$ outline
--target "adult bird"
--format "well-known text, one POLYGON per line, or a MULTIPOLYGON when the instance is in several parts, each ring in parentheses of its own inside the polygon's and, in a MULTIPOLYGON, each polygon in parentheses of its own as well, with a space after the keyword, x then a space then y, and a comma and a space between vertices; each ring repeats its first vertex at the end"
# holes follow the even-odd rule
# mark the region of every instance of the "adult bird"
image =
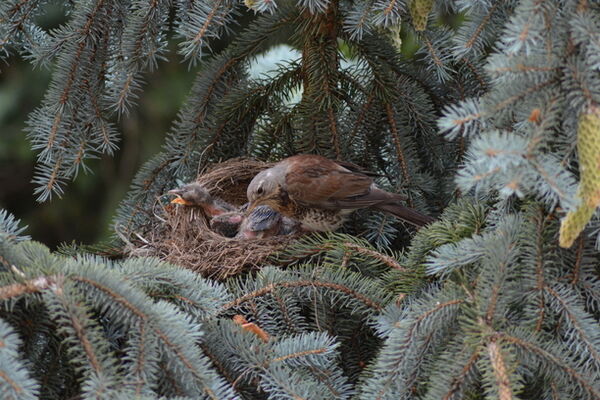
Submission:
POLYGON ((354 210, 367 207, 390 213, 400 219, 419 227, 432 222, 432 218, 402 204, 406 198, 402 195, 388 192, 377 187, 368 173, 350 163, 334 161, 321 156, 304 154, 290 157, 257 174, 247 188, 247 196, 250 203, 249 211, 260 205, 267 205, 284 215, 302 222, 302 229, 316 231, 332 231, 340 228, 347 216, 354 210))

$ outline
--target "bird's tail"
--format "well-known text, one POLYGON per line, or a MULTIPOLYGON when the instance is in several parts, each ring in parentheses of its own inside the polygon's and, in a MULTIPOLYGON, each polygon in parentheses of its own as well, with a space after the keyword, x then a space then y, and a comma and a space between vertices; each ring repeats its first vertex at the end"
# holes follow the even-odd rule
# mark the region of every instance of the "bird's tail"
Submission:
POLYGON ((400 219, 418 227, 426 225, 434 221, 435 219, 419 212, 414 209, 395 203, 384 203, 374 206, 380 210, 389 213, 400 219))

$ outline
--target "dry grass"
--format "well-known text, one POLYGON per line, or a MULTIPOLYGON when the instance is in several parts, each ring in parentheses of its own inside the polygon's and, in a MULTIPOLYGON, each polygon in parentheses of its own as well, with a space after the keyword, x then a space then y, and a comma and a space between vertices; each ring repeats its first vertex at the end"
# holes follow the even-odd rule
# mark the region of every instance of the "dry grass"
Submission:
MULTIPOLYGON (((244 239, 226 238, 210 230, 208 218, 198 208, 179 206, 158 202, 155 211, 156 217, 152 228, 136 241, 132 242, 134 248, 130 253, 156 256, 164 260, 198 272, 207 277, 222 279, 259 266, 269 257, 295 239, 295 235, 281 236, 262 239, 244 239)), ((197 181, 206 187, 211 194, 239 207, 246 202, 246 189, 250 181, 258 172, 271 166, 271 164, 245 159, 233 159, 216 165, 205 173, 197 177, 197 181)))

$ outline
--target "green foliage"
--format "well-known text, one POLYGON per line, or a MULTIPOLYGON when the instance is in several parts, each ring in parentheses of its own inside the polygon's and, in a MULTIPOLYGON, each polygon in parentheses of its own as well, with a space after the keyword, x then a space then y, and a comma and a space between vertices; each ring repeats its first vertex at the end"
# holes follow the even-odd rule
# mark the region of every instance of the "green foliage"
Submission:
POLYGON ((5 240, 2 259, 11 269, 0 276, 1 318, 26 341, 11 355, 25 360, 17 383, 43 398, 61 398, 67 393, 100 398, 134 395, 203 398, 412 399, 464 398, 482 393, 491 398, 542 398, 546 392, 571 398, 592 399, 600 397, 600 339, 597 316, 599 281, 593 239, 582 239, 577 250, 563 250, 556 241, 558 221, 539 204, 533 202, 499 217, 493 213, 485 214, 483 205, 464 199, 449 208, 439 221, 421 231, 406 254, 384 254, 363 240, 340 234, 310 237, 287 249, 277 260, 290 264, 287 268, 265 267, 255 274, 217 283, 153 258, 133 258, 116 262, 89 255, 68 257, 50 253, 43 245, 29 241, 5 240), (265 339, 232 321, 239 314, 269 337, 265 339), (390 275, 404 282, 401 290, 390 284, 390 275), (39 387, 34 381, 52 382, 39 387))
POLYGON ((565 249, 558 244, 559 217, 578 206, 577 181, 592 162, 578 162, 577 136, 582 114, 598 109, 600 8, 596 2, 565 0, 462 1, 411 2, 412 16, 406 1, 246 1, 244 6, 256 12, 250 23, 234 30, 243 6, 229 1, 145 1, 74 0, 67 24, 47 33, 36 26, 35 16, 44 12, 44 1, 14 0, 0 5, 0 47, 16 50, 39 65, 54 64, 53 79, 43 103, 30 117, 29 137, 39 154, 38 191, 40 201, 62 192, 64 183, 87 170, 85 160, 114 151, 118 138, 111 116, 131 110, 142 93, 141 79, 165 55, 171 13, 183 58, 199 69, 189 97, 167 137, 163 149, 141 168, 114 222, 124 239, 151 227, 153 205, 179 180, 192 180, 198 171, 219 160, 244 155, 271 161, 303 151, 353 161, 377 173, 379 186, 408 195, 407 205, 442 216, 414 235, 386 216, 360 212, 344 228, 346 233, 306 236, 272 258, 273 265, 218 283, 153 258, 107 259, 65 246, 61 255, 26 239, 12 216, 0 212, 0 334, 8 344, 0 356, 0 389, 40 398, 161 398, 262 399, 491 399, 600 398, 600 287, 597 246, 598 218, 565 249), (250 61, 278 42, 287 42, 301 53, 298 59, 283 61, 268 78, 249 78, 250 61), (403 23, 420 46, 413 59, 402 58, 390 36, 403 23), (206 55, 214 42, 232 39, 223 50, 206 55))
MULTIPOLYGON (((16 324, 14 329, 27 340, 15 354, 25 354, 32 379, 47 382, 39 389, 21 368, 10 373, 22 372, 17 383, 40 393, 41 398, 63 398, 68 394, 78 393, 84 398, 115 398, 119 396, 172 396, 179 393, 189 397, 221 399, 238 398, 237 389, 259 393, 264 392, 275 398, 299 396, 306 398, 349 398, 354 389, 340 365, 340 359, 347 359, 351 354, 340 355, 339 347, 347 346, 372 313, 383 308, 391 300, 376 279, 343 269, 337 270, 308 265, 286 270, 266 268, 253 277, 232 279, 227 286, 204 279, 193 273, 151 258, 139 258, 116 262, 89 255, 67 257, 51 253, 41 244, 30 241, 11 241, 1 258, 12 268, 0 276, 1 317, 16 324), (232 322, 230 317, 240 313, 269 333, 271 340, 264 343, 232 322), (353 316, 343 324, 336 323, 341 315, 353 316)), ((7 325, 6 336, 14 335, 7 325)))

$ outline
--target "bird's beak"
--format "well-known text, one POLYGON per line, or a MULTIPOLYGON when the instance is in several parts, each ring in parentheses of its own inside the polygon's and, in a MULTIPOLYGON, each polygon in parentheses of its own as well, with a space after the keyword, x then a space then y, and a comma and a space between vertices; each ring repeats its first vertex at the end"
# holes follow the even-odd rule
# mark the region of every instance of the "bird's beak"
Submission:
POLYGON ((256 200, 251 203, 250 204, 247 208, 245 214, 246 216, 250 214, 253 210, 255 208, 261 204, 259 201, 260 200, 256 200))
POLYGON ((181 189, 174 189, 168 191, 167 194, 174 195, 177 197, 170 202, 171 203, 173 204, 190 205, 190 204, 180 196, 184 193, 181 189))
POLYGON ((180 197, 178 197, 174 199, 169 203, 175 204, 188 205, 191 205, 187 201, 180 197))

